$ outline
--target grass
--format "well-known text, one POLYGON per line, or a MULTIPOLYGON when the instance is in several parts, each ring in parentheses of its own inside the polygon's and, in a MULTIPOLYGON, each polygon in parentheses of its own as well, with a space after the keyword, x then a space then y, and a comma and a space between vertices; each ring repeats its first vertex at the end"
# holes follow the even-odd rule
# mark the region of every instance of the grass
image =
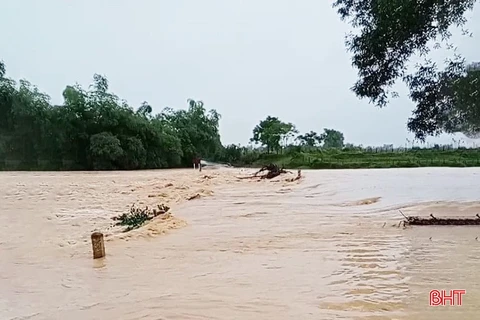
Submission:
POLYGON ((480 167, 480 149, 474 149, 441 150, 431 149, 412 149, 414 150, 402 151, 378 152, 372 151, 316 150, 312 152, 294 152, 282 154, 259 154, 254 161, 250 163, 246 163, 248 166, 257 167, 271 162, 289 169, 343 169, 366 168, 396 168, 419 167, 480 167))

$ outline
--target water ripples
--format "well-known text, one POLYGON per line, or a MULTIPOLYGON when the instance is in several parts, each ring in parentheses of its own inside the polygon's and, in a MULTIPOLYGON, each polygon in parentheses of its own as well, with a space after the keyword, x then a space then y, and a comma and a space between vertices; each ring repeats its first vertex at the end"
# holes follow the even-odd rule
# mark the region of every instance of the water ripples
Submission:
POLYGON ((51 185, 29 184, 34 174, 15 174, 3 199, 7 201, 30 196, 45 200, 23 205, 23 210, 39 211, 45 232, 30 224, 25 214, 9 217, 16 228, 22 228, 13 242, 4 231, 0 237, 0 251, 9 258, 0 262, 0 318, 5 319, 177 319, 358 319, 369 320, 392 319, 412 320, 423 319, 477 319, 480 311, 480 284, 476 279, 480 256, 480 230, 474 227, 432 227, 404 228, 398 224, 402 219, 399 209, 408 214, 474 214, 479 212, 477 169, 430 169, 305 171, 305 179, 300 184, 276 183, 230 183, 214 189, 215 196, 182 204, 175 208, 175 214, 187 220, 188 226, 161 237, 108 242, 106 260, 92 262, 86 237, 91 230, 74 231, 107 222, 100 202, 111 192, 115 194, 112 203, 134 191, 145 196, 140 179, 151 181, 158 172, 142 173, 135 183, 127 182, 121 173, 96 175, 68 173, 68 177, 52 173, 50 178, 63 183, 64 189, 51 185), (467 289, 463 307, 428 307, 429 291, 433 289, 467 289), (61 249, 47 247, 56 241, 41 243, 48 231, 76 244, 61 249), (49 209, 58 215, 55 220, 43 219, 50 214, 49 209), (58 199, 72 199, 68 209, 58 199))

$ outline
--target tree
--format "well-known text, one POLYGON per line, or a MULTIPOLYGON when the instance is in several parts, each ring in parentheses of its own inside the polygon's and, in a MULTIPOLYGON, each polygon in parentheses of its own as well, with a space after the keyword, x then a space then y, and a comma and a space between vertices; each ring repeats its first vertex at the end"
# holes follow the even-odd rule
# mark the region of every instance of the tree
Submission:
POLYGON ((309 131, 311 132, 306 133, 303 135, 299 135, 297 138, 297 139, 300 143, 302 145, 310 147, 314 147, 321 144, 322 142, 322 137, 315 132, 313 131, 309 131))
POLYGON ((451 133, 461 132, 470 137, 476 136, 480 131, 480 70, 470 68, 464 73, 460 70, 464 67, 458 63, 453 63, 445 70, 441 72, 437 72, 434 63, 429 63, 420 67, 416 74, 407 77, 411 92, 410 95, 413 101, 417 103, 417 110, 414 111, 414 116, 408 123, 409 128, 416 133, 417 137, 423 142, 425 135, 435 135, 442 132, 451 133))
POLYGON ((324 132, 321 136, 322 141, 324 142, 323 147, 326 148, 334 148, 338 149, 343 148, 344 144, 344 137, 343 133, 333 129, 326 129, 325 127, 324 132))
POLYGON ((222 147, 219 132, 219 121, 221 117, 219 113, 214 110, 205 110, 203 101, 198 101, 191 99, 187 99, 189 106, 188 110, 174 110, 170 108, 165 108, 159 118, 170 128, 176 132, 181 142, 183 151, 182 164, 187 165, 191 165, 192 159, 198 156, 205 158, 213 157, 222 147))
POLYGON ((353 151, 362 151, 363 149, 363 145, 357 145, 357 146, 351 143, 346 143, 344 146, 344 150, 353 151))
POLYGON ((217 159, 223 162, 229 163, 231 164, 237 162, 241 159, 243 151, 243 148, 239 145, 232 144, 225 146, 221 152, 221 153, 216 156, 217 159))
POLYGON ((290 123, 285 123, 281 121, 276 117, 267 116, 265 120, 260 121, 260 122, 253 130, 253 137, 249 140, 255 143, 259 143, 267 148, 267 152, 269 153, 272 151, 279 151, 281 147, 280 142, 285 142, 297 132, 297 131, 294 125, 290 123))
POLYGON ((449 28, 453 26, 462 27, 466 21, 464 16, 467 11, 472 9, 476 1, 472 0, 421 1, 413 0, 337 0, 334 4, 343 20, 348 20, 353 27, 359 29, 359 33, 349 35, 346 45, 353 54, 352 63, 358 70, 359 79, 352 89, 358 97, 365 98, 380 107, 384 107, 388 102, 388 98, 397 96, 397 93, 389 91, 398 78, 404 79, 410 90, 410 97, 417 107, 408 122, 408 129, 414 133, 418 139, 424 140, 427 135, 436 135, 444 131, 449 132, 460 130, 479 130, 471 116, 478 113, 478 104, 474 104, 469 97, 479 89, 480 83, 474 83, 468 86, 469 92, 459 92, 459 82, 470 83, 472 75, 467 72, 464 59, 456 53, 446 63, 445 70, 439 71, 437 65, 428 60, 422 65, 417 65, 415 74, 407 74, 407 64, 412 56, 417 54, 425 58, 430 51, 431 41, 436 41, 434 49, 440 48, 444 43, 448 49, 456 50, 448 41, 451 35, 449 28))
POLYGON ((103 132, 91 136, 89 150, 93 165, 93 168, 97 170, 113 169, 116 167, 116 163, 120 158, 123 154, 123 149, 122 149, 120 140, 111 133, 109 132, 103 132))

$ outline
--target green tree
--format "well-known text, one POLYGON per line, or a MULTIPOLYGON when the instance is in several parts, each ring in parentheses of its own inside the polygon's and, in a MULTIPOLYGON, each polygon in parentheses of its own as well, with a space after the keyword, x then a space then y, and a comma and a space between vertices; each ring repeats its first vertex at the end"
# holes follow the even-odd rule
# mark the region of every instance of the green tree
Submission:
POLYGON ((346 143, 344 146, 344 150, 351 151, 361 151, 363 150, 363 146, 361 145, 357 145, 357 146, 351 143, 346 143))
POLYGON ((219 121, 221 117, 215 110, 205 110, 203 101, 197 101, 192 99, 188 99, 189 108, 186 110, 174 110, 170 108, 165 108, 159 118, 162 121, 168 124, 172 131, 173 129, 180 139, 183 151, 182 164, 186 165, 190 165, 193 158, 199 156, 206 158, 214 157, 222 147, 219 132, 219 121))
POLYGON ((281 147, 281 142, 287 143, 285 142, 294 135, 297 131, 294 125, 290 123, 285 123, 281 121, 276 117, 267 116, 265 120, 260 121, 260 122, 253 130, 253 136, 250 140, 255 143, 259 143, 267 148, 267 152, 269 153, 273 151, 279 151, 281 147))
POLYGON ((5 104, 1 108, 5 117, 6 130, 4 133, 4 139, 8 155, 11 159, 22 160, 30 165, 34 164, 38 158, 47 148, 46 141, 42 138, 49 134, 48 129, 48 121, 49 97, 43 93, 39 92, 37 88, 25 80, 20 80, 18 89, 13 87, 7 88, 5 93, 9 96, 4 100, 5 104))
POLYGON ((309 131, 311 132, 306 133, 303 135, 299 135, 297 138, 301 145, 310 147, 314 147, 321 144, 322 142, 322 137, 315 132, 313 131, 309 131))
POLYGON ((414 112, 414 117, 410 119, 408 125, 410 129, 416 133, 417 138, 423 141, 426 135, 436 135, 443 132, 450 133, 454 133, 461 132, 470 137, 476 137, 480 131, 480 72, 478 68, 468 68, 465 73, 462 72, 463 66, 459 63, 452 63, 448 69, 437 73, 435 64, 429 62, 423 66, 413 75, 406 77, 410 87, 412 101, 417 103, 418 108, 414 112))
MULTIPOLYGON (((441 1, 392 0, 388 1, 360 0, 336 0, 334 4, 343 20, 348 20, 351 25, 360 31, 349 35, 346 45, 353 54, 352 63, 358 70, 359 79, 353 87, 354 93, 361 98, 367 98, 370 102, 382 107, 388 103, 388 98, 399 95, 391 90, 397 79, 404 79, 410 90, 410 97, 417 107, 408 122, 408 129, 414 133, 418 139, 424 140, 427 135, 436 135, 444 131, 448 132, 460 130, 474 131, 479 129, 471 115, 478 114, 479 105, 472 102, 470 97, 480 88, 478 83, 470 83, 472 75, 468 74, 464 59, 455 51, 452 59, 447 60, 444 70, 440 72, 437 65, 427 59, 423 65, 417 65, 414 74, 407 74, 407 64, 412 56, 417 55, 426 57, 431 50, 430 44, 435 41, 434 49, 444 46, 448 49, 457 50, 448 41, 451 35, 450 26, 462 27, 466 21, 464 14, 473 8, 476 0, 441 1), (454 83, 469 83, 467 93, 464 89, 459 91, 459 86, 454 83), (458 98, 461 94, 465 98, 458 98)), ((463 34, 469 34, 466 29, 463 34)))
POLYGON ((222 149, 220 154, 215 157, 220 161, 232 164, 232 163, 236 163, 241 160, 244 149, 239 145, 231 144, 226 146, 222 149))
POLYGON ((338 149, 343 148, 344 144, 344 134, 339 131, 332 129, 324 129, 324 133, 322 133, 321 138, 323 142, 323 147, 326 148, 333 148, 338 149))
POLYGON ((116 163, 119 161, 123 154, 123 149, 122 149, 120 140, 110 132, 104 132, 95 134, 90 137, 89 155, 90 155, 94 170, 106 170, 113 169, 117 167, 116 163))
MULTIPOLYGON (((117 138, 120 143, 119 148, 123 151, 118 153, 118 154, 114 160, 118 163, 118 167, 130 170, 137 169, 145 168, 147 163, 147 151, 142 140, 137 137, 131 136, 120 136, 117 138)), ((162 166, 165 167, 165 165, 162 166)))

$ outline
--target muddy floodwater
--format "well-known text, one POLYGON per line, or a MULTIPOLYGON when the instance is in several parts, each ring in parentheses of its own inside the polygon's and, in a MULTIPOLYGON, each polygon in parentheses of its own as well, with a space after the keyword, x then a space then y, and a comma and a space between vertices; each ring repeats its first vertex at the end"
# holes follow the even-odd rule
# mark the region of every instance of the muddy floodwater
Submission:
POLYGON ((402 219, 399 210, 408 215, 473 216, 480 212, 480 168, 437 168, 369 170, 304 171, 302 180, 293 182, 240 180, 235 177, 251 172, 238 169, 206 169, 201 172, 190 170, 168 170, 129 172, 0 172, 0 320, 41 319, 49 320, 124 319, 207 319, 212 320, 305 319, 409 319, 413 320, 432 319, 480 319, 480 226, 444 227, 429 226, 404 228, 397 226, 402 219), (124 233, 117 227, 112 228, 112 216, 126 211, 133 204, 148 206, 164 203, 171 205, 172 218, 160 219, 130 233, 124 233), (434 289, 466 289, 461 306, 429 306, 429 292, 434 289), (92 260, 90 234, 94 231, 105 232, 106 259, 92 260))

